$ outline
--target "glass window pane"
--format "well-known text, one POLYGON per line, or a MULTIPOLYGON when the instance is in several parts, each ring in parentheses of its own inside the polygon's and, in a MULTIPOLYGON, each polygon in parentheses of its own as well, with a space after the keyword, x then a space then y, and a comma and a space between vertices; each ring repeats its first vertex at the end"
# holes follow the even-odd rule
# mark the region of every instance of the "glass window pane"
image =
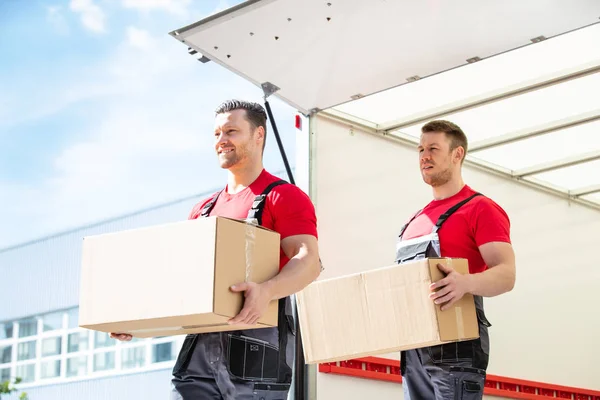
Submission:
POLYGON ((78 357, 74 357, 67 359, 67 365, 66 376, 69 377, 78 376, 82 376, 87 374, 87 356, 82 356, 78 357))
POLYGON ((4 382, 8 380, 11 380, 11 369, 9 368, 4 368, 0 369, 0 382, 4 382))
POLYGON ((95 348, 101 348, 114 346, 116 344, 116 340, 109 337, 107 333, 103 332, 95 332, 95 340, 94 344, 95 348))
POLYGON ((73 308, 68 311, 68 328, 78 328, 78 324, 79 308, 73 308))
POLYGON ((87 331, 82 332, 78 332, 69 334, 68 339, 68 351, 69 353, 81 351, 84 351, 88 349, 89 340, 89 336, 87 331))
POLYGON ((174 360, 176 357, 175 351, 175 347, 174 343, 171 342, 167 343, 155 344, 153 347, 153 357, 152 362, 155 363, 169 361, 174 360))
POLYGON ((42 319, 43 327, 44 332, 53 330, 62 329, 63 325, 63 312, 53 313, 44 315, 42 319))
POLYGON ((16 368, 16 377, 18 377, 22 379, 22 383, 34 382, 35 378, 35 364, 27 364, 25 365, 18 365, 16 368))
POLYGON ((32 336, 37 334, 37 319, 31 318, 33 319, 30 319, 19 321, 19 336, 20 338, 32 336))
POLYGON ((140 367, 144 366, 145 362, 145 355, 146 351, 145 346, 143 347, 127 348, 122 350, 121 359, 122 357, 122 368, 125 369, 140 367))
POLYGON ((0 340, 4 339, 8 339, 13 337, 13 323, 11 322, 7 322, 3 323, 0 323, 0 340))
POLYGON ((54 360, 52 361, 41 362, 41 379, 60 377, 61 360, 54 360))
POLYGON ((60 355, 61 351, 62 337, 58 336, 60 337, 55 337, 43 339, 42 344, 42 356, 60 355))
POLYGON ((36 341, 23 342, 18 344, 17 353, 17 359, 18 361, 34 359, 36 356, 36 341))
POLYGON ((106 352, 100 353, 94 355, 94 371, 102 371, 116 368, 115 367, 115 355, 114 350, 110 352, 106 352))
POLYGON ((0 364, 9 363, 11 362, 12 358, 12 346, 0 346, 0 364))

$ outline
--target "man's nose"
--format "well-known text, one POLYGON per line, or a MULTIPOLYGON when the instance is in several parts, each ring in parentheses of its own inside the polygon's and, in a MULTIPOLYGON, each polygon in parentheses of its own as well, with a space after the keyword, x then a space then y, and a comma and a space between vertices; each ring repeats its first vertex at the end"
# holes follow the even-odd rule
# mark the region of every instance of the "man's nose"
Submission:
POLYGON ((217 145, 221 145, 219 144, 226 142, 225 135, 222 133, 219 134, 219 135, 215 137, 217 145))

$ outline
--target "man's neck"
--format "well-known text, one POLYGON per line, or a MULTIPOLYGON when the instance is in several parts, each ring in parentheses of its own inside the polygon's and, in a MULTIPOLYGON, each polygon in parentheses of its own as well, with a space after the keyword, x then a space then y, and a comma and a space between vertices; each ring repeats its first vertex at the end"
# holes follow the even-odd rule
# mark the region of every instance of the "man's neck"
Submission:
POLYGON ((459 175, 456 179, 452 179, 444 185, 433 187, 433 196, 435 200, 441 200, 449 198, 455 195, 461 191, 465 184, 462 178, 459 175))
POLYGON ((229 169, 228 178, 228 193, 233 194, 237 193, 243 190, 254 182, 260 175, 264 168, 261 161, 248 168, 242 168, 238 170, 229 169))

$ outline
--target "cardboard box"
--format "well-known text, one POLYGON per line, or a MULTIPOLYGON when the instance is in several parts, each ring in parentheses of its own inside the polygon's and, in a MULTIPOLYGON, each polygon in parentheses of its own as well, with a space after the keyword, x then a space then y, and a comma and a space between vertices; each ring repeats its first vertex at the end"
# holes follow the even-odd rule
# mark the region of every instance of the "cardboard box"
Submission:
POLYGON ((278 302, 273 301, 264 315, 255 325, 230 325, 226 322, 242 309, 243 293, 231 292, 230 287, 234 284, 249 281, 260 283, 272 278, 279 272, 280 248, 280 234, 239 220, 217 217, 211 217, 87 237, 83 241, 79 318, 80 327, 105 332, 124 332, 139 338, 278 326, 278 302))
POLYGON ((469 273, 467 259, 438 259, 432 258, 414 261, 341 277, 314 282, 297 295, 299 319, 302 334, 305 359, 308 364, 337 361, 429 346, 452 341, 472 339, 479 337, 476 313, 473 296, 467 294, 449 310, 443 311, 429 297, 431 283, 443 278, 444 274, 437 267, 437 263, 449 264, 461 274, 469 273))

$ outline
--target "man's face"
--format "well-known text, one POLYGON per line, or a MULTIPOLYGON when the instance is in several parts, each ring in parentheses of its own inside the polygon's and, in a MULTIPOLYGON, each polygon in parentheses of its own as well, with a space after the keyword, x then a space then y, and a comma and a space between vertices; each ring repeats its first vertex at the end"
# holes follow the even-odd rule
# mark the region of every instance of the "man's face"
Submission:
POLYGON ((453 174, 460 167, 461 147, 450 151, 451 141, 444 132, 429 132, 421 134, 420 143, 418 147, 419 153, 419 162, 422 178, 429 185, 434 187, 443 185, 452 179, 453 174))
POLYGON ((261 139, 264 139, 264 131, 262 127, 254 129, 245 116, 246 110, 233 110, 233 111, 217 115, 215 119, 215 127, 214 131, 215 139, 215 149, 217 153, 220 166, 225 169, 236 168, 242 168, 255 161, 260 159, 262 148, 261 139))

